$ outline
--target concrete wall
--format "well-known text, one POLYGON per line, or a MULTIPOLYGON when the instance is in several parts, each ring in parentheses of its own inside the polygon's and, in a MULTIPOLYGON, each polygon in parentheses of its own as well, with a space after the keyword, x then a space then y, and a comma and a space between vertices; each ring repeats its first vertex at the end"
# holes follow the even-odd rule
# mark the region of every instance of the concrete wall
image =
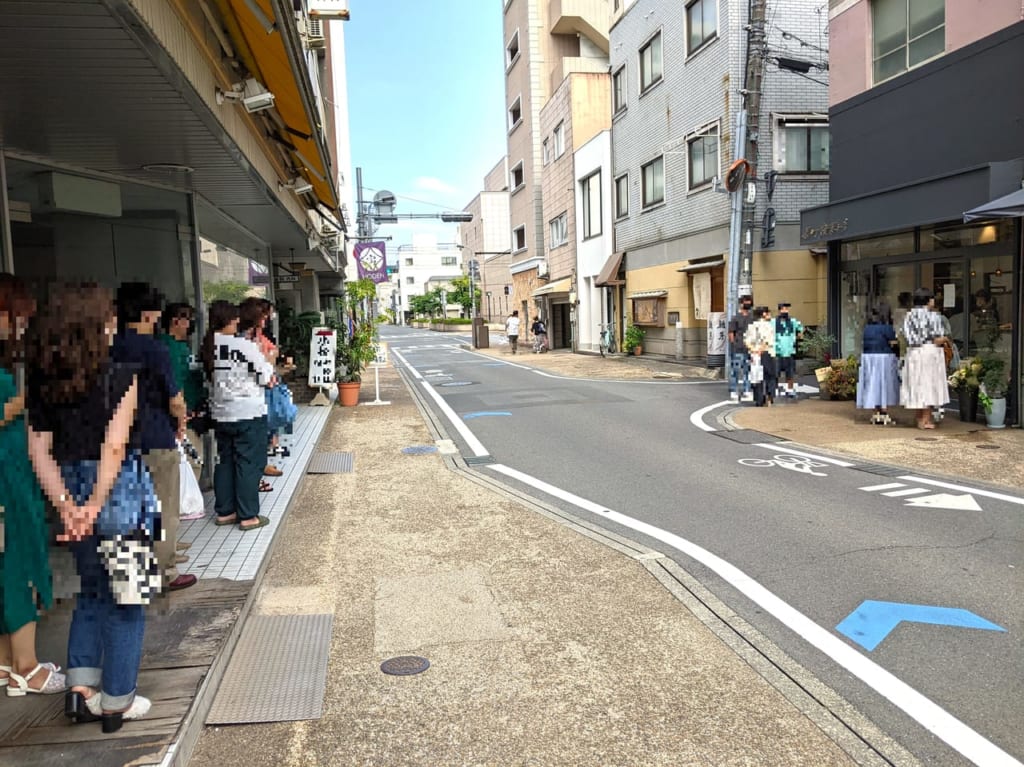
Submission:
MULTIPOLYGON (((599 324, 608 320, 605 314, 605 289, 594 287, 593 283, 613 250, 613 228, 610 130, 605 130, 577 149, 574 157, 575 173, 575 188, 579 190, 581 181, 598 169, 601 174, 601 234, 587 239, 582 239, 582 228, 578 228, 577 245, 577 350, 597 351, 599 339, 599 324)), ((575 205, 577 220, 582 220, 582 199, 577 193, 575 205)))

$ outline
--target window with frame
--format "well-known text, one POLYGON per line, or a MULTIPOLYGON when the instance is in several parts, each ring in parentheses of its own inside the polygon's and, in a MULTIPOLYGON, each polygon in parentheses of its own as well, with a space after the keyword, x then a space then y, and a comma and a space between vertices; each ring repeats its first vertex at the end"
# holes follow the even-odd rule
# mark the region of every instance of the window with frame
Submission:
POLYGON ((519 32, 516 30, 506 48, 507 57, 506 58, 506 67, 509 67, 518 59, 520 51, 519 42, 519 32))
POLYGON ((554 157, 556 159, 564 155, 565 149, 564 122, 560 122, 555 128, 553 133, 554 157))
POLYGON ((510 184, 513 192, 523 186, 525 182, 525 176, 523 163, 519 161, 510 171, 510 184))
POLYGON ((633 314, 633 324, 637 325, 665 327, 665 319, 666 297, 656 297, 632 298, 633 314))
POLYGON ((642 206, 645 208, 663 202, 665 197, 664 180, 664 157, 660 157, 641 167, 642 177, 642 206))
POLYGON ((411 276, 406 278, 406 284, 415 284, 415 278, 411 276))
POLYGON ((871 0, 872 28, 872 54, 874 83, 885 81, 919 65, 943 53, 945 49, 945 0, 871 0))
POLYGON ((453 256, 441 256, 441 262, 442 266, 453 266, 457 265, 457 257, 453 256))
POLYGON ((616 218, 622 218, 627 216, 629 212, 629 199, 628 174, 623 174, 615 179, 614 185, 615 189, 615 212, 616 218))
POLYGON ((517 251, 526 250, 526 233, 525 226, 520 226, 513 230, 513 250, 517 251))
POLYGON ((613 113, 617 114, 625 109, 627 104, 626 79, 626 71, 625 64, 613 73, 612 77, 613 113))
POLYGON ((545 166, 551 161, 551 153, 550 140, 547 138, 545 138, 542 143, 542 161, 545 166))
POLYGON ((640 80, 640 89, 641 95, 663 78, 662 40, 661 33, 659 32, 654 36, 639 50, 640 80))
POLYGON ((830 166, 830 137, 828 124, 819 119, 807 118, 783 118, 778 121, 775 141, 776 153, 775 169, 782 173, 828 173, 830 166))
POLYGON ((413 258, 410 257, 405 259, 405 265, 408 266, 413 266, 414 262, 413 258))
POLYGON ((510 131, 519 125, 522 119, 521 97, 517 97, 508 110, 509 129, 510 131))
POLYGON ((583 239, 600 235, 602 231, 602 218, 601 171, 599 170, 581 180, 580 185, 582 208, 582 219, 581 226, 583 239))
POLYGON ((717 36, 717 6, 718 0, 696 0, 686 6, 687 38, 687 55, 691 55, 717 36))
POLYGON ((687 145, 688 169, 688 185, 691 190, 708 184, 719 174, 719 138, 718 127, 715 126, 688 140, 687 145))
POLYGON ((566 244, 568 240, 567 212, 564 212, 557 217, 549 222, 549 240, 551 248, 566 244))

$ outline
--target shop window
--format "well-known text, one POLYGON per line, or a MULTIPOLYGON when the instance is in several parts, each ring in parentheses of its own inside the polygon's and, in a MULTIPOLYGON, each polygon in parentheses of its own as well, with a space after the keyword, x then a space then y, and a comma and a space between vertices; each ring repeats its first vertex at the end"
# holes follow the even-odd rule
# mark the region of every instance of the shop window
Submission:
POLYGON ((874 83, 880 83, 917 66, 943 53, 945 49, 945 0, 871 0, 873 46, 872 51, 874 83))
POLYGON ((660 327, 665 327, 666 305, 666 297, 645 297, 632 299, 633 313, 633 324, 638 325, 660 327))
POLYGON ((643 181, 642 198, 642 206, 645 208, 663 202, 665 198, 664 177, 664 161, 663 156, 641 167, 643 181))
POLYGON ((549 222, 550 246, 553 248, 565 244, 568 240, 567 213, 563 213, 549 222))
POLYGON ((946 250, 1005 242, 1012 243, 1016 234, 1013 220, 1006 219, 985 224, 966 226, 962 225, 923 227, 920 234, 920 252, 928 252, 946 250))
POLYGON ((718 174, 718 146, 719 142, 718 127, 714 126, 693 138, 689 139, 687 143, 688 169, 689 169, 688 182, 690 190, 709 184, 718 174))
POLYGON ((913 254, 914 250, 914 235, 912 231, 908 231, 877 237, 843 242, 841 249, 841 260, 845 262, 889 256, 913 254))
POLYGON ((777 119, 774 145, 775 151, 775 169, 782 173, 828 173, 830 165, 830 141, 828 124, 812 117, 786 117, 777 119))
POLYGON ((661 33, 659 32, 646 43, 639 51, 640 81, 640 89, 641 95, 662 80, 663 74, 662 45, 661 33))
POLYGON ((599 170, 583 179, 580 184, 582 207, 582 235, 585 239, 602 234, 602 207, 601 184, 602 175, 599 170))
POLYGON ((696 0, 686 6, 687 40, 687 54, 691 55, 717 36, 717 6, 718 0, 696 0))

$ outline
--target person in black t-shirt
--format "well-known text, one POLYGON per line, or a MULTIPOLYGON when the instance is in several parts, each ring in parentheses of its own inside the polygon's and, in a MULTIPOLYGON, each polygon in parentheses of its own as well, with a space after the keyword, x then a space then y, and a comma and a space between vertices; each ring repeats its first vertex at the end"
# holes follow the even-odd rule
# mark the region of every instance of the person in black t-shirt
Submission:
POLYGON ((117 326, 111 292, 94 285, 57 286, 31 323, 26 356, 28 375, 27 398, 29 453, 41 486, 60 516, 64 529, 56 538, 71 545, 81 583, 68 639, 68 658, 66 715, 78 722, 102 718, 104 733, 120 729, 122 719, 138 719, 148 712, 151 702, 135 693, 141 659, 145 617, 143 605, 160 589, 160 578, 152 551, 152 542, 159 534, 158 505, 150 476, 142 463, 136 426, 139 398, 139 368, 111 363, 110 346, 117 326))
POLYGON ((730 348, 729 390, 731 399, 752 399, 752 392, 750 380, 750 355, 743 338, 747 329, 753 320, 750 311, 753 305, 751 296, 741 296, 739 311, 730 321, 728 327, 728 337, 730 348))

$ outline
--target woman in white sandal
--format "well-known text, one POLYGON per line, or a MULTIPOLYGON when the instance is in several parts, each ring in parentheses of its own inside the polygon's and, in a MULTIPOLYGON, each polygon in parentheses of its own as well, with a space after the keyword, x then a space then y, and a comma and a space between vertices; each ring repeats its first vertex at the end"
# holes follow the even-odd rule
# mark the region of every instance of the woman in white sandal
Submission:
POLYGON ((53 596, 48 556, 48 534, 43 497, 28 458, 23 394, 18 394, 13 368, 22 358, 22 338, 29 319, 34 312, 34 302, 24 285, 10 274, 0 274, 0 455, 6 456, 0 463, 0 545, 0 687, 6 687, 8 697, 18 697, 33 693, 53 694, 65 690, 65 678, 56 664, 39 662, 36 653, 36 629, 40 607, 51 608, 53 596))

